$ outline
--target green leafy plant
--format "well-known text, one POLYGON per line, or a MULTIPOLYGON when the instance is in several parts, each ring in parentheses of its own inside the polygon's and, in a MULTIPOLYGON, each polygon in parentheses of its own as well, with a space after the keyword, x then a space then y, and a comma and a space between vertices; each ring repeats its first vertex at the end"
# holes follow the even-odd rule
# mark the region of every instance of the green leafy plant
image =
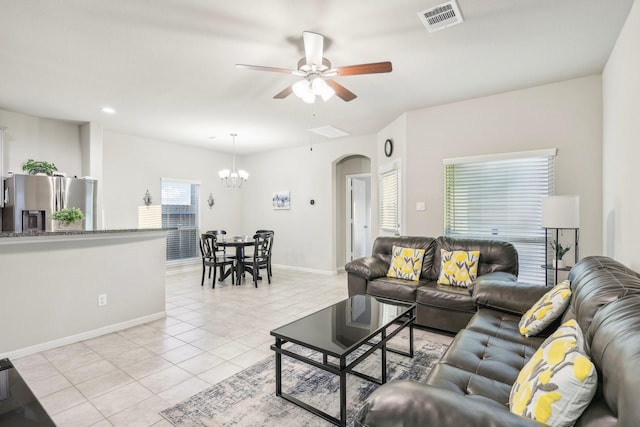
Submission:
POLYGON ((65 208, 55 212, 52 215, 52 219, 64 222, 64 223, 71 224, 84 219, 84 213, 78 208, 72 207, 70 208, 65 208))
POLYGON ((571 245, 569 245, 563 246, 562 244, 554 240, 551 242, 551 246, 555 253, 556 257, 556 259, 561 260, 562 260, 563 256, 571 249, 571 245))
POLYGON ((48 175, 48 176, 52 176, 54 172, 58 170, 55 164, 44 161, 37 161, 32 159, 28 159, 27 161, 22 164, 22 170, 26 172, 30 175, 34 175, 38 173, 44 173, 48 175))

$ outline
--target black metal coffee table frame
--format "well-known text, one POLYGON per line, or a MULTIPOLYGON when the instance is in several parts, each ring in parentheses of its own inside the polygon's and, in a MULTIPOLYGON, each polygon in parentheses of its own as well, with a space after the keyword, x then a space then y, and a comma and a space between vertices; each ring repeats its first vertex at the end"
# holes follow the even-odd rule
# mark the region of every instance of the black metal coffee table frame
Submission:
MULTIPOLYGON (((407 309, 403 313, 363 339, 349 351, 343 354, 337 354, 308 344, 299 340, 288 339, 271 331, 271 335, 275 336, 275 344, 270 347, 275 352, 276 362, 276 395, 306 410, 315 414, 329 422, 339 426, 346 426, 346 373, 351 374, 380 385, 387 382, 387 351, 410 357, 414 356, 413 339, 414 335, 413 326, 416 318, 415 314, 416 304, 407 304, 407 309), (282 355, 298 360, 335 375, 339 376, 340 410, 340 419, 306 403, 287 393, 282 392, 282 355), (355 371, 354 368, 379 348, 381 352, 381 378, 377 378, 355 371), (409 325, 409 352, 388 347, 387 342, 409 325), (286 342, 291 342, 312 350, 322 355, 322 363, 305 356, 293 352, 282 347, 286 342), (347 363, 347 357, 355 351, 359 349, 364 345, 371 346, 368 350, 349 363, 347 363), (338 364, 327 361, 329 356, 338 359, 338 364), (387 333, 387 328, 395 326, 393 331, 387 333), (379 335, 379 341, 371 341, 379 335)), ((399 301, 387 301, 391 304, 397 305, 399 301)))

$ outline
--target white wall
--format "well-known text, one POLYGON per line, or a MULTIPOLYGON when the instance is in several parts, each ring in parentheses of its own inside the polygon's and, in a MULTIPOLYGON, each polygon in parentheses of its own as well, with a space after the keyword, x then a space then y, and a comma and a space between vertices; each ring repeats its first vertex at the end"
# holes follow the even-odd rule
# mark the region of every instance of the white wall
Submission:
MULTIPOLYGON (((336 222, 345 220, 336 218, 335 198, 335 164, 344 157, 357 154, 371 157, 371 170, 378 168, 375 161, 376 141, 374 135, 365 137, 344 138, 337 140, 313 145, 313 152, 308 146, 247 156, 242 159, 243 166, 251 175, 250 180, 243 186, 244 208, 242 212, 244 229, 250 231, 263 228, 275 230, 273 263, 277 264, 326 272, 336 272, 336 248, 334 243, 336 222), (273 191, 289 190, 291 195, 291 210, 273 210, 271 202, 273 191), (310 204, 311 199, 315 199, 315 205, 310 204)), ((373 206, 377 206, 377 196, 374 195, 373 206)), ((371 228, 377 230, 377 218, 371 228)))
POLYGON ((603 203, 604 253, 619 260, 636 270, 640 270, 640 253, 637 248, 640 237, 640 224, 637 219, 640 211, 640 199, 638 195, 638 162, 640 152, 640 4, 634 3, 629 15, 603 73, 603 108, 604 112, 603 127, 603 203))
POLYGON ((143 205, 142 198, 148 188, 153 200, 153 204, 161 204, 161 178, 170 178, 200 182, 200 207, 201 229, 225 229, 232 235, 244 232, 239 213, 242 209, 242 190, 224 188, 218 176, 219 169, 230 168, 232 156, 208 150, 139 137, 104 131, 104 164, 102 188, 103 193, 105 226, 109 229, 120 229, 137 228, 137 207, 143 205), (207 204, 206 200, 211 192, 217 204, 211 210, 207 204))
POLYGON ((551 148, 558 148, 556 167, 556 194, 578 194, 581 198, 581 257, 602 253, 602 220, 600 208, 602 200, 602 174, 601 151, 602 120, 601 81, 600 75, 582 78, 419 110, 407 113, 406 192, 407 221, 406 234, 437 236, 443 233, 444 194, 443 185, 443 158, 493 154, 551 148), (415 211, 416 202, 426 202, 426 211, 415 211))
MULTIPOLYGON (((377 170, 372 169, 372 175, 377 178, 382 169, 389 170, 391 164, 397 163, 400 171, 399 177, 400 195, 401 204, 398 206, 399 232, 400 235, 410 235, 407 231, 407 214, 408 210, 406 204, 401 202, 407 200, 407 187, 414 184, 408 184, 406 163, 408 149, 407 130, 408 132, 407 113, 404 113, 394 121, 384 127, 377 135, 377 144, 376 155, 379 160, 379 166, 377 170), (393 147, 391 156, 386 157, 384 150, 384 144, 387 139, 391 139, 393 147)), ((372 230, 377 230, 377 232, 373 237, 381 235, 394 235, 396 232, 381 230, 372 226, 372 230)), ((372 187, 377 195, 377 186, 372 179, 372 187)), ((379 214, 375 212, 376 219, 379 214)))
POLYGON ((70 176, 83 176, 79 124, 37 117, 23 114, 0 110, 0 126, 7 127, 4 136, 4 151, 3 162, 5 175, 9 171, 16 173, 23 173, 21 166, 27 159, 31 158, 35 160, 47 161, 55 164, 60 172, 66 172, 70 176))

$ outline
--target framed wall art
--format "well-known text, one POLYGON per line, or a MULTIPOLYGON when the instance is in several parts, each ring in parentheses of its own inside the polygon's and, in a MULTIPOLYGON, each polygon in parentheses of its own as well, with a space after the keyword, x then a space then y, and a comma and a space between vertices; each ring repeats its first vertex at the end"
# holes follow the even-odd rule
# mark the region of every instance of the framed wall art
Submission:
POLYGON ((290 209, 290 191, 278 191, 273 193, 272 204, 274 210, 283 210, 290 209))

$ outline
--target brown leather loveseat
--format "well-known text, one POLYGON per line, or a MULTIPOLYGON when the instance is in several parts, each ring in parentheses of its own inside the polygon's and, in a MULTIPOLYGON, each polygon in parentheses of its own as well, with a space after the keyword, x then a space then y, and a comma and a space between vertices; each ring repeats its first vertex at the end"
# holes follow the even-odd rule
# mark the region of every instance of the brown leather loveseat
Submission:
MULTIPOLYGON (((508 405, 510 390, 519 372, 541 343, 545 337, 523 337, 518 330, 518 322, 524 312, 549 288, 521 284, 484 282, 474 285, 473 296, 480 309, 465 328, 459 332, 446 352, 430 372, 425 384, 408 381, 390 382, 378 388, 366 401, 356 416, 354 427, 418 426, 539 426, 538 422, 510 413, 508 405)), ((584 335, 586 352, 595 366, 598 377, 597 390, 594 398, 576 422, 576 427, 640 427, 640 375, 638 368, 640 361, 640 275, 614 260, 606 257, 588 257, 577 263, 569 274, 572 292, 569 306, 561 318, 545 330, 547 336, 561 323, 575 318, 584 335)))
POLYGON ((476 306, 468 288, 437 284, 441 266, 441 249, 448 251, 460 250, 465 251, 479 251, 478 280, 516 282, 518 271, 518 255, 516 249, 508 242, 465 239, 398 236, 400 237, 378 237, 373 244, 372 256, 356 259, 346 264, 345 269, 348 273, 348 295, 369 294, 374 296, 418 303, 416 324, 452 332, 456 332, 464 327, 476 312, 476 306), (416 281, 386 277, 391 262, 393 246, 425 250, 420 278, 416 281))

